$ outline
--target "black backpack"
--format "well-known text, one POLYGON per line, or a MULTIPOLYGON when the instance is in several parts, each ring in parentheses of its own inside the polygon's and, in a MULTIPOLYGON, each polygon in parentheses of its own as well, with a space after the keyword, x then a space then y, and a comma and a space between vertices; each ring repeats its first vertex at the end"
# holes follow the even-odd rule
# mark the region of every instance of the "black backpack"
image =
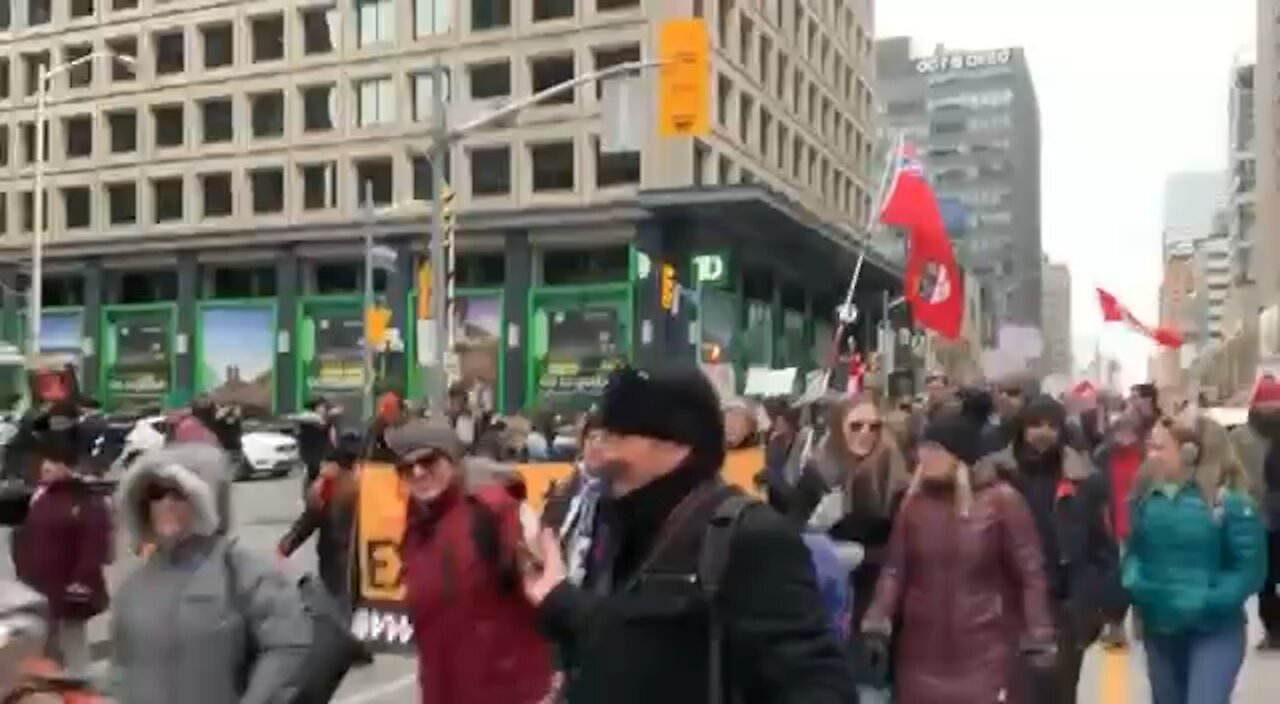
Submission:
MULTIPOLYGON (((306 574, 299 578, 296 584, 304 609, 312 624, 312 639, 302 666, 299 670, 294 696, 289 700, 289 704, 325 704, 332 700, 348 671, 358 662, 367 661, 370 657, 365 645, 350 632, 347 618, 342 609, 314 575, 306 574)), ((223 557, 226 572, 228 595, 235 609, 243 618, 248 610, 246 601, 240 592, 233 551, 236 547, 235 540, 226 542, 223 557)), ((249 673, 257 655, 257 648, 252 635, 252 626, 245 618, 248 641, 247 656, 240 673, 240 690, 247 686, 249 673)))

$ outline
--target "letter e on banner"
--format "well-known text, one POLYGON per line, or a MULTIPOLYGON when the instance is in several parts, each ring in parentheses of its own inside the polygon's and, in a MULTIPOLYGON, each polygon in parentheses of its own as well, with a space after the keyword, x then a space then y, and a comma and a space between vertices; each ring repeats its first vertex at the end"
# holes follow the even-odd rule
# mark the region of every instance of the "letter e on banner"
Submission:
POLYGON ((667 137, 705 136, 710 130, 709 109, 710 94, 709 39, 704 21, 697 18, 667 20, 659 26, 658 57, 663 62, 659 69, 658 119, 660 136, 667 137))
POLYGON ((360 597, 364 600, 398 602, 404 599, 400 545, 405 528, 407 503, 398 475, 391 465, 380 463, 364 463, 360 468, 357 525, 360 597))

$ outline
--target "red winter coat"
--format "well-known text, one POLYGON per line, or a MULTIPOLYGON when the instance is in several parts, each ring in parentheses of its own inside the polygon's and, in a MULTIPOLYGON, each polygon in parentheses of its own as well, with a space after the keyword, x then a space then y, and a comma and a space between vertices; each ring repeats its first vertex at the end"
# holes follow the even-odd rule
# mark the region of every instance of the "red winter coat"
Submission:
POLYGON ((109 603, 104 571, 110 560, 113 537, 109 511, 103 498, 94 494, 83 481, 74 478, 47 485, 36 494, 16 542, 14 555, 17 577, 49 599, 51 616, 56 619, 85 620, 104 611, 109 603))
POLYGON ((437 704, 535 704, 548 693, 552 672, 549 646, 536 628, 535 611, 522 592, 515 560, 521 536, 518 501, 502 486, 493 485, 467 496, 459 487, 451 490, 427 507, 411 506, 402 552, 407 597, 418 655, 421 701, 437 704), (486 560, 481 536, 487 529, 492 550, 486 560))
POLYGON ((894 701, 900 704, 1021 704, 1022 666, 1019 651, 1026 646, 1052 647, 1054 640, 1039 540, 1033 518, 1017 490, 987 475, 974 478, 973 501, 969 516, 961 517, 951 495, 936 496, 924 491, 905 500, 894 524, 888 554, 863 624, 889 624, 898 616, 894 701))

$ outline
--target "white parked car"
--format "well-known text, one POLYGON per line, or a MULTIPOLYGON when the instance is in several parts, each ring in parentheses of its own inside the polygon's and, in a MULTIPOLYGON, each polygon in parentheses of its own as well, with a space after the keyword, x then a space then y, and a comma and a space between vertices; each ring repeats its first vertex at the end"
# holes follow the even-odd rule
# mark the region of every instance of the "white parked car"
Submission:
MULTIPOLYGON (((256 430, 243 433, 242 439, 243 457, 237 459, 236 479, 245 479, 262 476, 283 477, 302 467, 297 441, 287 434, 264 430, 256 430)), ((167 419, 161 416, 154 416, 138 420, 126 437, 123 450, 112 466, 112 475, 117 476, 124 473, 141 454, 164 445, 167 419)))

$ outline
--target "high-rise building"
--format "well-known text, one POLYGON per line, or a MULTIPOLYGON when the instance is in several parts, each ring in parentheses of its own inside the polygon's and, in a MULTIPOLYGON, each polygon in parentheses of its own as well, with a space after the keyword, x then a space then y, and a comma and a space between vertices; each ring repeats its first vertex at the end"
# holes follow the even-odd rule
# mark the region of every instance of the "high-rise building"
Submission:
MULTIPOLYGON (((280 335, 262 353, 281 409, 322 391, 358 395, 364 236, 396 253, 394 270, 369 281, 392 312, 401 360, 386 366, 396 388, 415 388, 413 288, 420 283, 435 196, 449 197, 457 228, 456 284, 462 298, 454 313, 485 318, 458 330, 487 329, 491 353, 503 358, 486 369, 513 411, 540 389, 564 390, 597 378, 601 359, 696 359, 689 338, 693 305, 678 306, 673 291, 695 289, 695 262, 712 255, 721 289, 705 295, 703 332, 734 342, 726 354, 742 364, 786 366, 824 356, 812 339, 831 340, 823 321, 840 303, 859 250, 851 234, 866 224, 881 168, 873 162, 873 3, 869 0, 829 3, 732 0, 391 0, 208 2, 202 0, 1 0, 0 10, 0 299, 0 337, 16 338, 23 307, 13 292, 29 288, 28 259, 36 218, 33 192, 38 86, 48 87, 44 304, 75 311, 64 342, 95 357, 84 377, 137 400, 136 382, 119 378, 128 311, 150 306, 158 365, 146 379, 147 403, 208 391, 202 377, 223 377, 225 366, 199 355, 215 336, 200 332, 205 310, 218 300, 252 299, 269 306, 280 335), (485 127, 454 136, 442 161, 452 195, 434 193, 429 150, 438 97, 452 129, 594 70, 655 58, 662 22, 694 16, 703 18, 710 39, 706 136, 661 136, 646 104, 635 105, 637 149, 622 154, 602 151, 606 85, 579 84, 485 127), (549 361, 582 349, 583 338, 602 344, 584 366, 549 361), (577 369, 574 379, 538 379, 556 369, 577 369)), ((883 258, 872 258, 863 273, 870 302, 898 283, 883 258)), ((633 76, 644 104, 657 89, 655 69, 633 76)))
POLYGON ((1251 100, 1254 118, 1248 134, 1252 137, 1256 179, 1253 198, 1256 220, 1255 237, 1248 252, 1247 261, 1250 278, 1257 290, 1255 305, 1260 307, 1280 302, 1280 255, 1280 0, 1256 0, 1256 61, 1251 78, 1251 100))
POLYGON ((1194 243, 1209 236, 1213 228, 1215 215, 1227 204, 1228 176, 1220 171, 1192 171, 1172 174, 1167 178, 1164 191, 1164 211, 1162 245, 1164 257, 1185 243, 1194 243))
POLYGON ((1041 357, 1041 374, 1057 374, 1070 376, 1074 373, 1072 339, 1071 273, 1067 264, 1051 262, 1045 257, 1042 266, 1042 309, 1041 313, 1043 350, 1041 357))
POLYGON ((877 94, 880 101, 882 144, 899 135, 918 147, 929 169, 947 225, 962 263, 982 280, 992 299, 984 304, 1001 320, 1038 326, 1041 322, 1040 125, 1037 97, 1025 54, 1019 47, 1002 47, 988 50, 960 51, 939 46, 929 55, 915 55, 909 38, 891 38, 877 42, 876 64, 877 94))

